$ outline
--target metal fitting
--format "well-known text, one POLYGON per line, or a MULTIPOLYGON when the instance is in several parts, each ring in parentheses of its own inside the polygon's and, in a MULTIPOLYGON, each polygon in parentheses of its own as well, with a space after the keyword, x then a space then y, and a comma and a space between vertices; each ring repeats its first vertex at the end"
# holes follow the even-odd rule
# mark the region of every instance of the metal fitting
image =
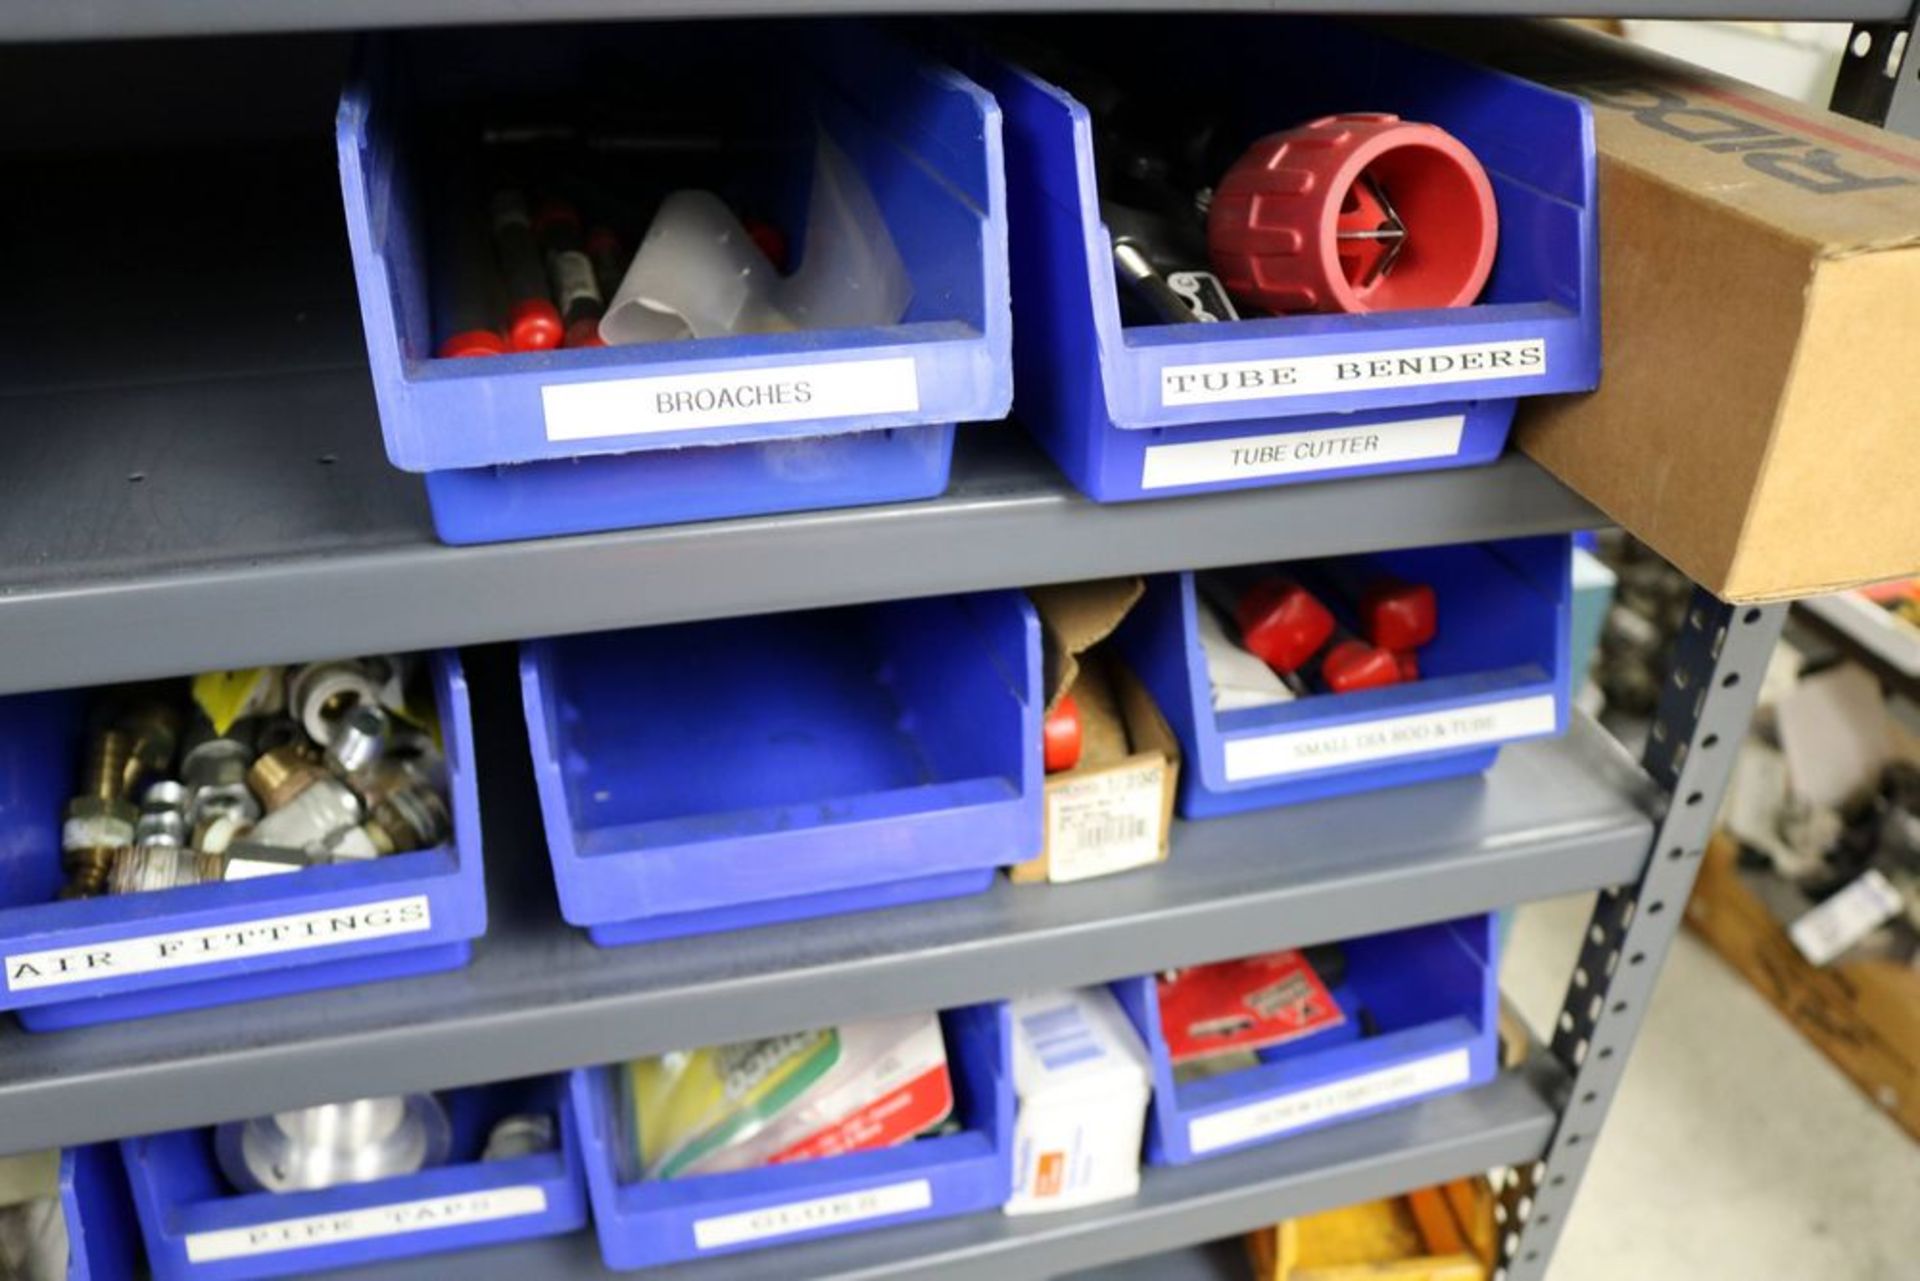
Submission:
POLYGON ((248 786, 269 813, 282 809, 323 776, 323 772, 303 756, 299 748, 288 744, 261 755, 250 767, 246 779, 248 786))
POLYGON ((444 800, 438 792, 416 783, 393 791, 373 810, 367 826, 379 828, 385 833, 394 853, 437 846, 445 840, 451 831, 451 820, 444 800))
POLYGON ((121 721, 121 727, 128 739, 128 759, 123 770, 123 793, 130 794, 141 780, 164 775, 170 767, 178 746, 181 718, 173 707, 158 701, 142 703, 121 721))
POLYGON ((250 831, 253 821, 228 813, 208 813, 196 820, 193 843, 195 848, 204 854, 224 854, 236 840, 250 831))
POLYGON ((354 776, 371 769, 383 756, 391 730, 391 722, 385 711, 375 704, 362 704, 349 709, 332 725, 332 736, 327 745, 327 762, 342 775, 354 776))
POLYGON ((553 1117, 544 1113, 521 1113, 507 1116, 494 1125, 490 1131, 481 1158, 483 1162, 502 1161, 551 1151, 557 1146, 553 1117))
POLYGON ((342 829, 358 824, 362 818, 362 808, 358 797, 344 784, 329 775, 317 774, 290 801, 255 824, 250 837, 255 843, 287 849, 307 850, 324 848, 326 841, 342 829))
POLYGON ((168 808, 159 808, 141 813, 135 828, 135 847, 156 846, 161 845, 179 847, 186 844, 188 832, 186 817, 182 811, 168 808))
POLYGON ((294 872, 329 860, 306 851, 270 847, 246 840, 235 839, 229 843, 221 860, 221 880, 235 881, 294 872))
POLYGON ((400 1176, 445 1162, 451 1145, 451 1127, 444 1110, 431 1095, 417 1094, 364 1099, 289 1111, 245 1121, 225 1123, 216 1129, 214 1146, 220 1168, 235 1187, 247 1191, 285 1192, 318 1189, 400 1176))
POLYGON ((332 741, 334 726, 356 707, 364 705, 378 706, 380 699, 379 685, 367 663, 356 661, 336 661, 309 664, 294 670, 289 677, 289 709, 298 720, 314 743, 325 745, 332 741))
POLYGON ((112 858, 117 851, 132 845, 139 812, 125 799, 130 743, 127 735, 116 729, 96 734, 90 744, 80 793, 68 803, 62 830, 62 862, 68 881, 63 897, 90 897, 104 892, 112 858))
POLYGON ((155 844, 119 851, 113 859, 107 882, 107 891, 115 895, 153 891, 217 881, 222 877, 221 859, 217 856, 197 853, 172 846, 155 844))

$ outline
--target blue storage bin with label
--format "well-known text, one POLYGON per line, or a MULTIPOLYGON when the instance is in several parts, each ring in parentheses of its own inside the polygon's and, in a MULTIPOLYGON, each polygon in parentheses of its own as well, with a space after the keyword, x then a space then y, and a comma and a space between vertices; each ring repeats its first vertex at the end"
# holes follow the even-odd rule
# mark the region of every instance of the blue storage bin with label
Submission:
POLYGON ((959 62, 993 91, 1005 115, 1015 326, 1016 413, 1083 492, 1103 502, 1486 462, 1501 452, 1519 396, 1592 389, 1599 376, 1596 166, 1589 107, 1572 96, 1333 22, 1182 16, 1074 25, 1059 54, 1026 56, 1028 66, 1078 64, 1104 95, 1135 96, 1143 114, 1160 98, 1205 101, 1235 138, 1253 139, 1336 113, 1387 113, 1438 126, 1465 144, 1488 173, 1498 213, 1498 244, 1490 278, 1476 305, 1439 309, 1272 316, 1224 322, 1123 325, 1110 230, 1102 215, 1093 117, 1068 89, 1023 66, 977 51, 959 62))
POLYGON ((1011 1077, 1011 1038, 1006 1005, 993 1003, 943 1012, 941 1021, 960 1132, 912 1140, 899 1146, 729 1172, 661 1180, 635 1178, 624 1133, 617 1081, 611 1068, 580 1069, 573 1074, 572 1092, 579 1115, 587 1181, 603 1258, 615 1270, 646 1267, 957 1215, 998 1210, 1011 1193, 1014 1104, 1011 1077))
POLYGON ((1201 818, 1477 772, 1490 767, 1502 744, 1565 732, 1569 711, 1568 660, 1571 601, 1569 538, 1553 535, 1463 545, 1402 550, 1344 559, 1362 576, 1374 571, 1434 588, 1439 632, 1418 653, 1420 679, 1382 688, 1305 696, 1288 703, 1215 711, 1206 655, 1198 636, 1199 592, 1192 572, 1156 577, 1118 634, 1118 641, 1165 714, 1185 753, 1178 807, 1184 817, 1201 818))
MULTIPOLYGON (((66 1281, 132 1281, 140 1272, 139 1234, 117 1145, 103 1143, 63 1150, 59 1162, 59 1197, 67 1248, 66 1281)), ((39 1281, 31 1266, 22 1276, 22 1281, 39 1281)))
POLYGON ((521 652, 522 694, 541 806, 563 916, 603 945, 631 943, 983 892, 999 868, 1036 855, 1041 834, 1040 655, 1038 620, 1023 594, 1003 591, 529 641, 521 652))
POLYGON ((988 94, 952 69, 923 61, 864 25, 762 23, 714 28, 690 24, 568 30, 432 32, 373 39, 338 109, 337 141, 348 227, 381 425, 393 465, 424 474, 438 532, 448 542, 476 542, 928 497, 945 490, 955 422, 1001 419, 1011 403, 1010 312, 999 111, 988 94), (897 322, 445 359, 434 354, 449 336, 435 319, 435 268, 458 212, 428 202, 457 200, 446 157, 477 146, 480 132, 550 124, 558 85, 580 102, 622 101, 627 134, 582 139, 586 152, 619 153, 645 167, 716 134, 765 193, 765 207, 783 212, 803 272, 809 185, 823 168, 819 139, 828 139, 876 206, 906 277, 908 296, 897 322))
POLYGON ((432 654, 430 666, 446 764, 453 839, 437 848, 305 868, 296 873, 104 897, 62 900, 61 817, 81 771, 87 698, 83 690, 28 694, 0 700, 0 963, 4 964, 0 1009, 12 1009, 30 1030, 59 1029, 461 967, 487 925, 480 820, 467 689, 457 653, 432 654))
MULTIPOLYGON (((450 1129, 446 1162, 407 1174, 310 1190, 238 1192, 227 1180, 216 1157, 214 1129, 199 1128, 125 1140, 121 1145, 152 1273, 158 1281, 226 1281, 310 1274, 327 1269, 565 1233, 585 1226, 588 1215, 579 1130, 564 1077, 554 1076, 445 1091, 438 1095, 450 1129), (551 1143, 543 1148, 483 1160, 493 1126, 514 1116, 545 1119, 551 1143)), ((448 1275, 458 1275, 458 1263, 448 1262, 448 1275)))
POLYGON ((1119 981, 1111 987, 1147 1047, 1154 1081, 1144 1156, 1151 1165, 1177 1165, 1371 1114, 1488 1082, 1498 1070, 1498 998, 1495 916, 1488 914, 1342 942, 1344 979, 1329 986, 1346 1019, 1341 1025, 1259 1054, 1260 1065, 1177 1083, 1163 1032, 1155 975, 1119 981))

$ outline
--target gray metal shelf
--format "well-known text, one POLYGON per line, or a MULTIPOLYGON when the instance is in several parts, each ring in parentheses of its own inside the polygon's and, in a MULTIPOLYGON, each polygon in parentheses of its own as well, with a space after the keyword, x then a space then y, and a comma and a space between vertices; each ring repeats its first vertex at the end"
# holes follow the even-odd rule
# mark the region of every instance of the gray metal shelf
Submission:
MULTIPOLYGON (((1485 1087, 1183 1167, 1147 1169, 1138 1196, 1069 1213, 1014 1218, 989 1213, 654 1269, 642 1274, 651 1281, 791 1281, 795 1278, 873 1281, 883 1278, 1031 1281, 1195 1244, 1285 1218, 1393 1194, 1500 1166, 1530 1163, 1544 1150, 1556 1116, 1549 1101, 1557 1076, 1543 1064, 1529 1072, 1506 1074, 1485 1087)), ((593 1279, 621 1277, 603 1266, 590 1233, 459 1254, 433 1256, 339 1273, 340 1281, 420 1281, 456 1274, 467 1281, 523 1281, 530 1277, 593 1279)), ((1116 1276, 1163 1281, 1171 1274, 1138 1266, 1116 1276)), ((1195 1271, 1174 1277, 1220 1275, 1195 1271)))
POLYGON ((1596 527, 1606 518, 1527 460, 1511 457, 1491 467, 1104 507, 1081 498, 1015 426, 965 426, 949 493, 927 502, 465 548, 440 545, 431 529, 421 479, 387 464, 368 380, 330 150, 305 143, 264 152, 167 153, 86 164, 35 162, 21 178, 46 198, 0 213, 0 228, 13 242, 75 249, 19 256, 19 306, 0 316, 0 342, 13 358, 0 382, 0 417, 22 429, 0 432, 0 693, 391 649, 419 648, 1001 586, 1596 527), (203 219, 190 202, 153 202, 138 194, 164 190, 248 190, 248 218, 203 219), (129 199, 141 199, 151 216, 118 220, 129 199), (121 272, 141 282, 129 297, 121 272))
MULTIPOLYGON (((1070 885, 1020 888, 1003 881, 985 895, 862 915, 618 949, 598 949, 558 918, 522 733, 504 698, 479 698, 491 905, 489 931, 464 971, 56 1034, 0 1031, 0 1151, 33 1149, 223 1120, 346 1097, 483 1082, 872 1015, 942 1007, 1389 929, 1635 879, 1645 861, 1651 829, 1644 778, 1597 727, 1582 721, 1567 739, 1508 748, 1489 775, 1179 826, 1170 862, 1129 875, 1070 885)), ((478 686, 505 680, 504 650, 472 663, 478 686)))
MULTIPOLYGON (((1178 0, 847 0, 546 0, 534 6, 522 0, 274 0, 200 0, 192 5, 173 0, 12 0, 0 18, 0 40, 56 40, 463 24, 847 14, 915 14, 1001 12, 1150 12, 1185 8, 1178 0)), ((1595 16, 1613 14, 1654 17, 1772 18, 1816 20, 1893 19, 1906 16, 1905 0, 1527 0, 1343 0, 1338 9, 1344 13, 1595 16)), ((1209 0, 1208 9, 1325 13, 1328 0, 1209 0)))

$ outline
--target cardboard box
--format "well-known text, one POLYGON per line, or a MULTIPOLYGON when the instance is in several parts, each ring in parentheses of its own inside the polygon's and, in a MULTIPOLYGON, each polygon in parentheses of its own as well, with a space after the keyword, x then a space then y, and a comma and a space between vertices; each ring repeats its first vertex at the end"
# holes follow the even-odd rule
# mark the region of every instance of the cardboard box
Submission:
POLYGON ((1077 768, 1048 776, 1045 783, 1042 854, 1009 870, 1015 882, 1082 880, 1146 865, 1167 858, 1180 752, 1174 735, 1145 687, 1108 647, 1102 646, 1145 592, 1138 577, 1046 586, 1028 592, 1042 620, 1047 712, 1071 692, 1082 720, 1083 751, 1077 768))
POLYGON ((1244 1239, 1256 1281, 1485 1281, 1498 1261, 1498 1228, 1495 1216, 1496 1195, 1485 1177, 1475 1177, 1376 1201, 1349 1206, 1255 1230, 1244 1239))
POLYGON ((1764 901, 1737 872, 1735 842, 1720 835, 1710 843, 1687 912, 1687 923, 1811 1042, 1916 1139, 1920 1141, 1920 972, 1886 958, 1843 959, 1819 968, 1806 959, 1764 901))
POLYGON ((1146 1112, 1152 1089, 1146 1049, 1111 991, 1098 987, 1025 996, 1011 1002, 1013 1034, 1012 1071, 1018 1110, 1014 1138, 1014 1191, 1004 1210, 1011 1215, 1066 1209, 1132 1195, 1137 1191, 1146 1112))
POLYGON ((1920 395, 1915 395, 1914 348, 1920 337, 1920 145, 1587 30, 1541 22, 1421 28, 1421 37, 1582 96, 1591 103, 1599 158, 1604 373, 1598 392, 1522 401, 1516 438, 1520 448, 1683 571, 1727 600, 1756 601, 1806 595, 1919 571, 1920 395))

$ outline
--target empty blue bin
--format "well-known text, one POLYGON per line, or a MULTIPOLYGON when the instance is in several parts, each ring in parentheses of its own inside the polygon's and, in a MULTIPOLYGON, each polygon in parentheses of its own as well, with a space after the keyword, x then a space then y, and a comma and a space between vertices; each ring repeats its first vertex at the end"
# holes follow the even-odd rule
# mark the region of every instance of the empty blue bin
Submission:
POLYGON ((347 221, 378 409, 391 462, 423 473, 440 537, 466 543, 928 497, 945 490, 955 422, 1002 418, 1011 402, 1010 311, 999 110, 985 91, 950 69, 922 61, 864 25, 764 23, 720 28, 686 24, 615 28, 417 33, 372 39, 338 109, 336 133, 347 221), (453 211, 428 207, 429 193, 450 193, 442 157, 473 142, 488 103, 547 111, 556 85, 584 101, 603 91, 686 121, 713 104, 699 127, 740 132, 780 208, 804 211, 815 127, 831 136, 868 181, 912 282, 912 298, 899 325, 437 360, 428 248, 453 211), (720 421, 661 392, 779 385, 795 392, 750 421, 720 421))
POLYGON ((1468 145, 1488 172, 1498 205, 1500 240, 1492 276, 1479 304, 1468 308, 1123 327, 1107 228, 1101 217, 1090 113, 1069 92, 1020 67, 977 51, 961 63, 994 92, 1005 114, 1018 392, 1015 411, 1083 492, 1104 502, 1485 462, 1501 452, 1519 396, 1592 389, 1600 375, 1594 155, 1589 108, 1572 96, 1332 22, 1181 16, 1074 24, 1061 56, 1138 95, 1206 96, 1248 140, 1335 113, 1384 112, 1440 126, 1468 145), (1205 73, 1168 79, 1169 67, 1203 68, 1205 73))
POLYGON ((64 1150, 60 1162, 60 1197, 68 1241, 67 1281, 132 1281, 139 1272, 139 1235, 118 1148, 111 1142, 64 1150))
POLYGON ((310 1274, 322 1270, 558 1234, 584 1227, 589 1213, 581 1163, 580 1132, 564 1077, 554 1076, 440 1092, 453 1131, 450 1161, 407 1175, 298 1193, 234 1192, 217 1166, 212 1128, 197 1128, 126 1140, 121 1145, 152 1273, 158 1281, 225 1281, 310 1274), (553 1150, 493 1161, 481 1161, 489 1129, 503 1117, 528 1111, 554 1117, 558 1144, 553 1150))
POLYGON ((631 943, 985 891, 998 868, 1036 855, 1041 838, 1040 653, 1037 618, 1022 593, 1004 591, 556 638, 526 643, 521 656, 522 692, 536 779, 562 914, 602 945, 631 943))
POLYGON ((626 1166, 617 1080, 607 1067, 574 1072, 571 1090, 579 1113, 587 1181, 603 1258, 611 1269, 639 1268, 962 1214, 998 1210, 1011 1194, 1013 1109, 1009 1015, 1003 1002, 946 1011, 941 1018, 961 1133, 911 1141, 900 1146, 727 1173, 657 1181, 638 1180, 626 1166))
POLYGON ((1498 1069, 1498 998, 1494 915, 1483 915, 1346 941, 1345 981, 1332 989, 1347 1019, 1341 1027, 1262 1053, 1260 1065, 1182 1084, 1176 1083, 1161 1025, 1155 975, 1122 980, 1111 987, 1144 1041, 1152 1064, 1153 1092, 1144 1156, 1153 1165, 1178 1165, 1489 1082, 1498 1069), (1369 1018, 1373 1034, 1361 1036, 1361 1010, 1369 1018))
POLYGON ((360 862, 311 867, 295 874, 62 902, 61 817, 81 771, 86 693, 77 689, 0 699, 0 963, 4 964, 0 1009, 13 1009, 29 1030, 58 1029, 423 973, 464 965, 486 922, 479 809, 466 681, 455 652, 434 653, 430 663, 447 767, 454 839, 440 847, 360 862))
POLYGON ((1223 712, 1213 711, 1207 662, 1195 629, 1199 604, 1193 573, 1156 577, 1118 634, 1119 642, 1174 728, 1189 765, 1181 773, 1179 807, 1185 818, 1206 817, 1482 771, 1491 765, 1501 744, 1565 732, 1569 700, 1570 542, 1557 535, 1401 551, 1349 558, 1407 580, 1432 584, 1438 601, 1439 635, 1418 653, 1421 680, 1389 687, 1223 712))

